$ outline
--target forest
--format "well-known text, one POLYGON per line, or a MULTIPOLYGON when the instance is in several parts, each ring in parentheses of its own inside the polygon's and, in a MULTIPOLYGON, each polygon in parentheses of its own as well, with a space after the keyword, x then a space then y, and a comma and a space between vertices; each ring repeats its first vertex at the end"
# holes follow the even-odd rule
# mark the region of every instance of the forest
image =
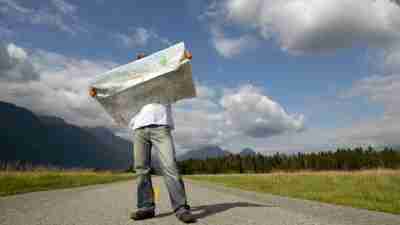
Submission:
POLYGON ((179 169, 182 174, 213 174, 236 173, 267 173, 277 171, 288 171, 309 170, 313 171, 330 170, 357 170, 383 168, 396 169, 400 169, 400 150, 387 147, 382 150, 377 150, 372 147, 365 148, 359 147, 358 148, 338 149, 334 151, 289 154, 278 153, 268 156, 258 153, 254 155, 242 156, 239 154, 230 154, 226 156, 218 158, 208 158, 204 160, 189 159, 184 161, 178 162, 179 169))

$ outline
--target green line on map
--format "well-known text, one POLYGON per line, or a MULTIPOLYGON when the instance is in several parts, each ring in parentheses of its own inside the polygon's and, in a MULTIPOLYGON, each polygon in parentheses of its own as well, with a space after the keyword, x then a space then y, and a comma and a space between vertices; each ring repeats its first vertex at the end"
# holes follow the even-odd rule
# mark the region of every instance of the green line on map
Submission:
POLYGON ((167 64, 167 60, 166 56, 163 56, 160 61, 160 64, 164 66, 168 65, 167 64))

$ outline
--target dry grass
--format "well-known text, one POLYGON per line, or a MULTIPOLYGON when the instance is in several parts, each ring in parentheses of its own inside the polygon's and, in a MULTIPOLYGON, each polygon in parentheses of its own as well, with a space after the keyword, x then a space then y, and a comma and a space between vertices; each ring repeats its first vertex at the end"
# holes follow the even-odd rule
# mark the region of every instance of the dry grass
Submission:
MULTIPOLYGON (((288 171, 280 171, 276 170, 270 173, 245 173, 241 174, 237 173, 225 174, 214 174, 211 176, 232 176, 236 175, 257 176, 264 176, 285 175, 289 176, 304 175, 355 175, 359 176, 360 175, 400 175, 400 170, 382 169, 372 169, 370 170, 348 171, 314 171, 310 170, 288 171)), ((190 175, 186 177, 203 176, 210 176, 210 174, 197 174, 195 175, 190 175)))
POLYGON ((345 205, 398 214, 400 214, 400 170, 391 170, 379 169, 377 170, 353 171, 351 172, 343 171, 330 171, 314 172, 310 171, 288 172, 279 171, 269 174, 241 174, 219 175, 203 175, 185 176, 191 179, 219 183, 231 187, 260 192, 270 193, 285 196, 313 200, 335 204, 345 205))
POLYGON ((38 168, 33 171, 0 171, 0 196, 16 194, 37 191, 41 191, 53 189, 66 188, 106 183, 124 180, 133 179, 135 174, 127 173, 116 173, 109 171, 95 172, 91 170, 49 170, 45 168, 38 168))

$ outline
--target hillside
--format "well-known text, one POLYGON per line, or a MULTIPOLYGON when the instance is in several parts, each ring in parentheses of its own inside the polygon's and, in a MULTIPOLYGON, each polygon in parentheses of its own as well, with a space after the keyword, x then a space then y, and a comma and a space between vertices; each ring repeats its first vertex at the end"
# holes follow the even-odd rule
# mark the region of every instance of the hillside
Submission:
POLYGON ((222 150, 219 146, 208 145, 210 146, 201 147, 201 148, 189 151, 180 156, 178 156, 178 161, 181 161, 191 159, 197 159, 216 158, 223 157, 230 154, 230 152, 222 150))
POLYGON ((255 156, 256 154, 256 153, 253 149, 249 148, 245 148, 239 153, 241 157, 242 156, 255 156))
POLYGON ((132 146, 130 142, 114 135, 109 131, 108 138, 100 137, 96 132, 101 128, 83 128, 70 124, 59 118, 48 116, 38 116, 26 109, 4 102, 0 102, 0 116, 3 121, 0 126, 1 130, 0 135, 0 147, 2 150, 0 156, 0 161, 26 161, 35 164, 48 164, 67 168, 74 167, 78 167, 108 169, 126 169, 132 162, 132 146))

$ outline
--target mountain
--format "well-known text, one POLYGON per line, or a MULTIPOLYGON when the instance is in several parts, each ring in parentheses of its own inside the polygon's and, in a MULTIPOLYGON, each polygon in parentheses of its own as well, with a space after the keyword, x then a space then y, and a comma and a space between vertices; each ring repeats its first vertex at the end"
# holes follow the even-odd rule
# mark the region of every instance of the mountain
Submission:
POLYGON ((0 143, 1 153, 0 160, 2 161, 21 160, 30 161, 34 163, 40 163, 44 155, 43 148, 48 145, 45 144, 47 140, 46 129, 40 121, 32 112, 8 103, 0 102, 0 117, 2 121, 0 124, 0 143))
POLYGON ((114 135, 109 131, 107 139, 102 137, 96 132, 99 128, 82 128, 78 126, 66 123, 63 119, 50 116, 38 116, 28 110, 9 103, 0 102, 0 116, 2 119, 0 135, 0 147, 2 150, 0 154, 0 161, 24 161, 36 164, 52 165, 65 168, 71 168, 75 167, 84 168, 115 169, 127 169, 132 163, 132 146, 130 142, 114 135))
POLYGON ((133 151, 132 153, 133 148, 133 144, 132 144, 131 140, 127 140, 118 136, 114 135, 114 134, 110 129, 103 127, 86 127, 85 130, 86 130, 92 134, 103 144, 113 149, 118 152, 123 152, 124 154, 129 153, 129 157, 133 156, 133 151))
POLYGON ((103 127, 87 127, 85 129, 95 136, 96 136, 99 141, 110 149, 112 150, 114 157, 114 161, 115 163, 119 162, 122 166, 128 164, 128 166, 132 164, 133 162, 133 144, 131 140, 127 140, 118 136, 114 135, 114 134, 110 129, 103 127))
POLYGON ((225 151, 223 150, 218 146, 209 145, 209 146, 202 147, 198 149, 187 152, 182 155, 177 157, 178 159, 176 160, 181 161, 191 159, 199 159, 216 158, 225 156, 231 154, 229 151, 225 151))
POLYGON ((245 148, 239 153, 241 157, 242 156, 252 156, 256 155, 256 153, 253 149, 249 148, 245 148))

